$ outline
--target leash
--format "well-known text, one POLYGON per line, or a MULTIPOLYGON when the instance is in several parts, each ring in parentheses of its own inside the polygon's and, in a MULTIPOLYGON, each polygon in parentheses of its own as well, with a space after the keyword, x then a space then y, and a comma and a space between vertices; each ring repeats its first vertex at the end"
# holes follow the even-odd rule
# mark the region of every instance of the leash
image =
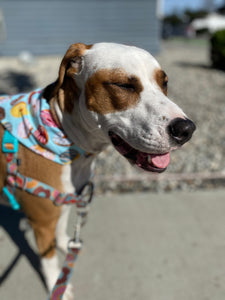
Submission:
POLYGON ((92 201, 94 185, 90 182, 85 186, 81 192, 81 196, 83 200, 83 205, 78 207, 77 208, 77 218, 75 227, 74 238, 69 241, 68 246, 68 253, 64 262, 61 272, 51 293, 48 300, 57 300, 62 299, 64 293, 72 275, 75 262, 82 248, 83 244, 82 240, 80 239, 81 229, 86 223, 90 205, 91 201, 92 201))
POLYGON ((17 170, 21 162, 17 157, 18 149, 18 140, 6 130, 2 142, 2 151, 6 154, 7 166, 7 175, 6 184, 3 189, 3 193, 8 199, 11 205, 14 210, 19 210, 20 206, 15 197, 15 189, 19 188, 31 194, 44 198, 48 198, 57 206, 64 204, 76 204, 77 213, 77 217, 73 239, 70 240, 68 244, 68 251, 61 272, 51 293, 48 300, 61 300, 71 277, 73 272, 73 267, 83 245, 83 243, 80 237, 82 227, 86 223, 90 205, 93 197, 94 190, 94 186, 93 182, 89 182, 82 187, 80 193, 70 194, 63 193, 44 183, 23 175, 17 170))
POLYGON ((79 245, 74 245, 74 247, 73 248, 69 248, 69 251, 67 255, 63 265, 62 270, 54 287, 52 291, 50 296, 49 296, 48 300, 57 300, 62 299, 73 272, 73 268, 78 255, 81 249, 82 245, 81 245, 77 244, 79 245))

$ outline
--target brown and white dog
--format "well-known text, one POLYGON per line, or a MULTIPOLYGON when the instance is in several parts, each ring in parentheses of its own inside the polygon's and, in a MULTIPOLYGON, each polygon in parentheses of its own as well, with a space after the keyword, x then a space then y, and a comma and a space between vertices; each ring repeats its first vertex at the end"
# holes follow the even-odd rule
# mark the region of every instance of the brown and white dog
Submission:
MULTIPOLYGON (((130 163, 148 171, 159 172, 164 171, 169 163, 169 153, 190 139, 195 129, 193 122, 189 120, 181 109, 167 97, 167 76, 158 63, 149 53, 136 47, 110 43, 100 43, 90 46, 79 43, 71 46, 62 60, 57 81, 44 89, 44 97, 49 101, 52 115, 56 122, 61 125, 70 140, 89 153, 98 154, 110 144, 112 143, 119 152, 128 159, 130 163)), ((68 239, 66 232, 67 220, 69 211, 68 207, 61 208, 54 206, 50 200, 37 197, 18 189, 16 193, 16 197, 33 228, 41 258, 43 271, 45 275, 47 286, 51 290, 59 273, 59 269, 55 249, 56 245, 66 252, 68 239)), ((90 179, 94 166, 95 156, 81 157, 69 165, 63 166, 41 157, 20 144, 18 156, 22 159, 19 168, 21 174, 32 177, 53 187, 63 192, 72 193, 79 190, 90 179)), ((6 177, 6 159, 0 148, 0 191, 2 191, 6 177)), ((70 299, 70 289, 68 289, 63 299, 70 299)), ((3 137, 4 129, 0 125, 0 136, 3 137)))

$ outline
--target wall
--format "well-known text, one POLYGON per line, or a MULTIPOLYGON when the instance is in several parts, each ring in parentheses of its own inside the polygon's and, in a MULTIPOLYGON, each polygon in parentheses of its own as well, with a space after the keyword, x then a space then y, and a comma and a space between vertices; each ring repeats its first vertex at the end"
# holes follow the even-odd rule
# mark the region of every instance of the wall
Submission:
POLYGON ((70 44, 76 42, 93 43, 99 41, 111 41, 137 45, 155 53, 159 50, 159 25, 156 16, 156 0, 74 0, 37 0, 0 0, 0 6, 4 16, 6 28, 7 40, 0 43, 0 55, 18 55, 22 50, 27 50, 37 55, 56 54, 63 54, 70 44))

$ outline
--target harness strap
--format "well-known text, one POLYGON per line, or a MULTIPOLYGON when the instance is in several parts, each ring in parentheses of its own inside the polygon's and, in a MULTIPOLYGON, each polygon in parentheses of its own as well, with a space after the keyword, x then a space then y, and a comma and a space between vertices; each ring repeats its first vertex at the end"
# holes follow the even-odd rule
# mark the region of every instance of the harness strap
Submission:
MULTIPOLYGON (((7 166, 7 173, 12 175, 15 176, 17 175, 17 167, 19 163, 19 160, 17 160, 17 155, 19 142, 18 141, 8 130, 5 130, 2 141, 2 152, 6 154, 7 166)), ((6 184, 3 189, 3 195, 5 195, 8 199, 11 206, 14 210, 19 210, 20 206, 16 199, 14 195, 15 193, 15 189, 7 184, 6 184)))
POLYGON ((3 189, 4 194, 8 197, 10 203, 13 209, 19 210, 20 206, 15 197, 15 188, 19 188, 31 194, 41 197, 50 199, 55 205, 68 204, 76 204, 78 217, 77 220, 74 237, 68 244, 68 252, 62 270, 54 287, 48 299, 49 300, 61 300, 71 277, 73 270, 74 264, 82 247, 82 243, 80 239, 80 229, 85 223, 89 208, 89 205, 93 196, 94 186, 92 182, 88 182, 81 190, 80 194, 69 194, 63 193, 44 183, 23 175, 18 171, 18 167, 21 161, 17 159, 18 145, 18 141, 6 130, 3 139, 2 148, 4 153, 6 154, 7 166, 7 178, 5 187, 3 189))
POLYGON ((12 158, 11 154, 7 154, 8 169, 7 184, 11 189, 7 188, 11 193, 13 188, 19 188, 33 195, 45 198, 49 198, 54 204, 58 206, 64 204, 75 204, 79 207, 84 205, 83 200, 76 192, 75 194, 69 193, 63 193, 44 183, 29 177, 23 175, 17 171, 17 164, 16 159, 12 158))
POLYGON ((48 198, 52 201, 57 205, 66 204, 74 204, 81 205, 82 207, 82 202, 83 202, 80 196, 75 193, 76 194, 69 194, 61 193, 57 190, 50 186, 44 183, 23 175, 18 172, 16 176, 16 177, 12 175, 8 175, 7 179, 7 183, 12 187, 20 188, 21 189, 33 195, 35 195, 44 198, 48 198))
POLYGON ((3 137, 2 146, 2 151, 6 154, 7 166, 7 174, 6 184, 4 188, 3 187, 3 192, 7 197, 13 209, 18 210, 20 206, 15 197, 15 188, 19 188, 33 195, 45 198, 49 198, 54 204, 58 206, 64 204, 76 204, 78 208, 86 205, 84 200, 79 194, 75 193, 62 193, 56 189, 45 183, 39 181, 30 177, 25 176, 21 174, 18 170, 18 166, 20 165, 20 160, 17 159, 18 145, 17 139, 6 130, 3 137))

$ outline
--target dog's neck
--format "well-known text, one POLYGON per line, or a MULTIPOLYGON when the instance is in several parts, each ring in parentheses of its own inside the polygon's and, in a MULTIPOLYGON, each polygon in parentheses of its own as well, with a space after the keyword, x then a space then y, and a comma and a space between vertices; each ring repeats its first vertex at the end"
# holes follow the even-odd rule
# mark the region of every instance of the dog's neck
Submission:
POLYGON ((54 105, 51 107, 53 115, 57 116, 57 118, 61 125, 64 131, 70 140, 79 147, 86 151, 86 152, 96 154, 102 151, 110 144, 109 140, 103 133, 101 128, 99 128, 98 124, 92 120, 84 113, 85 109, 82 106, 82 101, 74 101, 74 106, 72 112, 68 112, 67 110, 63 110, 60 106, 59 101, 54 101, 54 105))

